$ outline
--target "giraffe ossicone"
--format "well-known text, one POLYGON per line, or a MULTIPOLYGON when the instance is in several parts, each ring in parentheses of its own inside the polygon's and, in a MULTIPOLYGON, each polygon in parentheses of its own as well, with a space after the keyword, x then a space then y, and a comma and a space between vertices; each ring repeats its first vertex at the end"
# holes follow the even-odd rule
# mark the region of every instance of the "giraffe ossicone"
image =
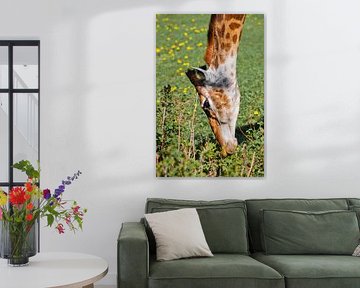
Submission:
POLYGON ((208 43, 204 59, 207 65, 197 68, 189 69, 186 74, 195 88, 198 94, 201 106, 207 117, 212 130, 217 140, 221 147, 221 155, 226 156, 235 153, 238 144, 235 135, 236 122, 239 113, 240 99, 240 92, 237 79, 236 68, 237 54, 242 31, 245 20, 245 14, 212 14, 208 31, 208 43))

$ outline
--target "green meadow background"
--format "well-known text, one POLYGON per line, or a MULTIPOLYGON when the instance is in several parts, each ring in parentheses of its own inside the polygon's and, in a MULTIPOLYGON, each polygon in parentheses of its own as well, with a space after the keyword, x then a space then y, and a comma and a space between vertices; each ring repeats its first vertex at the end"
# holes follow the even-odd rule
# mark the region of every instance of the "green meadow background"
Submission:
POLYGON ((264 177, 264 19, 263 15, 247 15, 238 55, 237 70, 241 96, 240 111, 237 123, 236 135, 239 145, 236 153, 224 158, 220 157, 220 149, 212 132, 205 114, 200 106, 197 93, 185 74, 188 68, 201 66, 206 63, 203 59, 207 43, 207 32, 210 15, 188 14, 158 14, 156 18, 156 176, 161 177, 213 177, 222 176, 245 177, 264 177))

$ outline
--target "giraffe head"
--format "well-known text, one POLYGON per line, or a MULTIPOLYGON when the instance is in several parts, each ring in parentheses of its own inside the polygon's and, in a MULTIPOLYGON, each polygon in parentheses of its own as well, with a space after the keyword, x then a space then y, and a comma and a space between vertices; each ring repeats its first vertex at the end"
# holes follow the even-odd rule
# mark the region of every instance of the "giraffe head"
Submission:
POLYGON ((226 156, 235 153, 237 146, 237 140, 235 137, 235 128, 239 110, 240 94, 236 79, 227 77, 218 69, 215 70, 204 66, 203 67, 192 69, 187 71, 186 74, 195 87, 198 94, 201 106, 207 117, 212 130, 217 140, 221 147, 221 155, 226 156))
POLYGON ((204 59, 208 66, 204 66, 188 70, 186 74, 195 87, 198 94, 201 106, 207 117, 212 130, 218 142, 222 148, 220 153, 224 156, 235 153, 237 146, 237 140, 235 136, 235 130, 237 118, 239 113, 240 95, 236 74, 237 52, 245 20, 245 14, 212 14, 210 20, 208 32, 208 43, 204 59))

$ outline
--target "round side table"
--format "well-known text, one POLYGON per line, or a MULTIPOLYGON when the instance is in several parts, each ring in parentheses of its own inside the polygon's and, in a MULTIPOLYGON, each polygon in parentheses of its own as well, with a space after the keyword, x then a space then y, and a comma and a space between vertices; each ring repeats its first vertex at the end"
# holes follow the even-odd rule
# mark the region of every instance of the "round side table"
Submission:
POLYGON ((104 259, 92 255, 76 253, 55 252, 53 253, 39 253, 35 256, 30 258, 29 265, 21 267, 11 267, 7 265, 7 260, 0 259, 0 275, 1 287, 12 288, 20 288, 18 287, 30 288, 92 288, 94 283, 104 277, 108 271, 108 264, 104 259))

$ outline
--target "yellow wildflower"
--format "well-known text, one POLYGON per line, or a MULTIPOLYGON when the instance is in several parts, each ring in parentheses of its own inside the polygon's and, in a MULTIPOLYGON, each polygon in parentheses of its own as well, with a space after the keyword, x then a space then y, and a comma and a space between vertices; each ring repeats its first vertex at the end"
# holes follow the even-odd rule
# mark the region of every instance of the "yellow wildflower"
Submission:
POLYGON ((183 62, 181 61, 183 60, 179 59, 178 58, 177 63, 181 64, 183 62))
POLYGON ((257 116, 258 115, 261 113, 258 111, 254 111, 253 114, 257 116))
POLYGON ((176 86, 172 86, 170 91, 173 92, 177 90, 177 87, 176 86))
POLYGON ((161 51, 161 49, 160 48, 156 48, 156 53, 160 53, 161 51))
POLYGON ((189 45, 186 49, 189 51, 194 49, 190 46, 189 45))
POLYGON ((203 45, 204 44, 200 42, 196 45, 199 47, 202 47, 203 45))
POLYGON ((0 206, 3 206, 7 204, 7 197, 5 193, 0 189, 0 206))

